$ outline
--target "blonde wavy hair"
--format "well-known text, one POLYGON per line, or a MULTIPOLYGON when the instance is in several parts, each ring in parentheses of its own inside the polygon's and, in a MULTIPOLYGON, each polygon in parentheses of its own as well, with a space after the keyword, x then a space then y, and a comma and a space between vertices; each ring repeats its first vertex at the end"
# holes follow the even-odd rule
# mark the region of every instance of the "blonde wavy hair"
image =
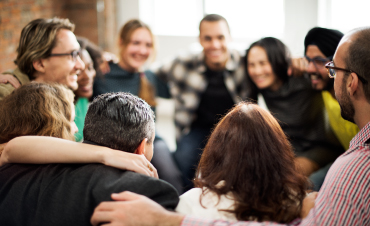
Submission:
POLYGON ((74 97, 73 92, 62 85, 56 84, 37 83, 33 82, 22 86, 14 91, 0 102, 0 143, 4 143, 18 136, 31 135, 49 136, 71 140, 74 140, 74 135, 71 131, 71 126, 72 108, 74 97))
MULTIPOLYGON (((137 19, 132 19, 125 23, 123 27, 121 28, 119 36, 120 56, 121 59, 122 54, 126 49, 131 40, 132 35, 136 30, 140 28, 144 28, 148 30, 151 36, 152 40, 152 49, 153 49, 152 53, 149 57, 150 62, 154 60, 156 53, 156 47, 155 38, 153 34, 148 25, 137 19)), ((150 106, 154 107, 156 106, 155 93, 155 89, 153 85, 149 81, 146 77, 145 73, 141 72, 140 75, 140 87, 139 91, 138 96, 148 103, 150 106)))
POLYGON ((29 76, 30 80, 34 79, 33 75, 35 71, 33 66, 33 62, 37 60, 46 58, 50 55, 52 50, 55 46, 57 41, 56 37, 60 29, 65 29, 69 30, 73 32, 75 25, 71 23, 68 19, 55 18, 49 19, 36 19, 27 24, 22 30, 17 51, 17 57, 15 63, 21 71, 29 76))

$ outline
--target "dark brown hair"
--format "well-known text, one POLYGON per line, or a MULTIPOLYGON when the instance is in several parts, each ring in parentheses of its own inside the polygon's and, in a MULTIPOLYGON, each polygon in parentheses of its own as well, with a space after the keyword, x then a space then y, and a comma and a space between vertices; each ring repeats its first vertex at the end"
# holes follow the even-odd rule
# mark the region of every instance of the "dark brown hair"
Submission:
POLYGON ((230 29, 228 23, 224 17, 220 15, 216 14, 210 14, 206 15, 200 22, 199 25, 199 31, 201 30, 201 26, 202 22, 206 21, 209 22, 213 22, 224 21, 226 24, 229 32, 230 34, 230 29))
POLYGON ((296 169, 294 162, 294 155, 292 148, 285 135, 275 118, 267 111, 255 104, 243 102, 235 106, 217 125, 211 135, 205 148, 197 170, 195 182, 196 187, 203 188, 203 196, 208 190, 220 196, 231 192, 235 200, 235 209, 227 212, 234 213, 238 220, 274 221, 281 223, 291 222, 300 215, 302 201, 305 196, 309 181, 296 169), (224 186, 216 186, 221 180, 225 181, 224 186))
POLYGON ((368 82, 362 84, 364 91, 365 97, 370 104, 370 75, 369 77, 370 63, 369 65, 370 59, 369 49, 370 47, 370 27, 361 27, 351 30, 346 36, 352 35, 352 41, 349 46, 346 55, 344 59, 347 69, 356 72, 360 76, 366 79, 368 82))
POLYGON ((74 136, 71 132, 71 123, 73 99, 74 99, 73 92, 61 85, 55 84, 38 83, 32 82, 14 90, 13 92, 2 100, 0 106, 0 143, 4 143, 18 136, 31 135, 49 136, 71 140, 74 140, 74 136))
POLYGON ((86 49, 86 50, 90 56, 93 62, 93 66, 96 72, 96 76, 99 77, 103 77, 103 74, 101 70, 100 71, 100 66, 103 62, 103 53, 104 51, 98 46, 89 40, 87 38, 78 36, 77 39, 78 43, 80 44, 80 48, 82 49, 86 49))

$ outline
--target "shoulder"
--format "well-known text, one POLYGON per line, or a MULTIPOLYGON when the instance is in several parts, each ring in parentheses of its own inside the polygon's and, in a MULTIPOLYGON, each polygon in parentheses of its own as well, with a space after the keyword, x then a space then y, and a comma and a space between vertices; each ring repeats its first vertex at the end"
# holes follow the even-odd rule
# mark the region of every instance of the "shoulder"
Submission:
POLYGON ((196 69, 201 66, 203 66, 205 67, 204 59, 204 55, 201 51, 200 53, 188 53, 179 55, 174 58, 163 65, 163 67, 168 69, 171 68, 174 70, 175 70, 180 67, 184 68, 184 70, 191 70, 196 69))
POLYGON ((94 168, 94 179, 93 179, 99 188, 95 193, 103 192, 114 193, 118 193, 124 191, 129 191, 146 196, 160 204, 164 207, 168 209, 174 209, 178 202, 178 194, 175 188, 171 185, 165 181, 130 171, 125 171, 117 169, 103 165, 97 164, 88 164, 91 165, 96 165, 94 166, 87 166, 94 168))
POLYGON ((9 83, 5 84, 0 84, 0 101, 10 94, 11 93, 12 93, 15 88, 9 83))

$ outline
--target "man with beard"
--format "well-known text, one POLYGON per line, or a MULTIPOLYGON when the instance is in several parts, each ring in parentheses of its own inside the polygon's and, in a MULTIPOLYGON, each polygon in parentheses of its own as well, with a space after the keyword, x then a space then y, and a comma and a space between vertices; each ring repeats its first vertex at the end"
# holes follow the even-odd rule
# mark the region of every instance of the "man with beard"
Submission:
MULTIPOLYGON (((308 63, 306 70, 306 72, 310 75, 312 83, 312 87, 317 90, 323 90, 322 94, 326 110, 328 114, 330 126, 345 150, 349 148, 349 143, 351 140, 359 131, 357 125, 343 119, 340 114, 340 108, 334 94, 334 86, 333 88, 334 81, 328 76, 325 64, 331 60, 340 41, 344 34, 337 30, 315 27, 310 30, 307 34, 304 41, 305 49, 305 58, 308 63)), ((318 191, 323 183, 326 174, 332 163, 329 163, 328 165, 310 177, 314 184, 315 185, 314 190, 318 191)))
MULTIPOLYGON (((335 96, 341 107, 341 113, 344 118, 356 123, 361 130, 351 141, 349 149, 337 159, 328 172, 328 176, 318 194, 315 204, 306 217, 301 221, 292 222, 291 225, 370 225, 369 215, 370 183, 369 179, 370 175, 370 79, 370 27, 355 29, 344 36, 339 45, 333 59, 326 67, 330 70, 330 74, 334 79, 335 96)), ((197 225, 208 226, 217 226, 236 225, 240 226, 275 225, 282 225, 269 222, 227 222, 223 220, 213 220, 196 218, 167 211, 147 198, 130 193, 124 192, 111 198, 122 201, 101 203, 95 210, 91 220, 93 226, 103 222, 113 225, 119 224, 132 225, 174 225, 193 226, 197 225)), ((304 205, 304 211, 309 207, 304 205)))
POLYGON ((195 171, 207 139, 212 129, 222 115, 226 114, 228 110, 236 104, 250 96, 244 71, 244 65, 240 55, 236 50, 229 49, 228 45, 231 40, 230 32, 228 24, 225 18, 216 14, 209 14, 202 19, 199 25, 199 41, 203 49, 202 53, 178 57, 172 61, 164 65, 156 71, 157 76, 169 84, 171 96, 173 97, 175 104, 175 112, 174 116, 176 131, 177 150, 174 154, 174 157, 183 175, 184 192, 193 187, 192 181, 195 175, 195 171))

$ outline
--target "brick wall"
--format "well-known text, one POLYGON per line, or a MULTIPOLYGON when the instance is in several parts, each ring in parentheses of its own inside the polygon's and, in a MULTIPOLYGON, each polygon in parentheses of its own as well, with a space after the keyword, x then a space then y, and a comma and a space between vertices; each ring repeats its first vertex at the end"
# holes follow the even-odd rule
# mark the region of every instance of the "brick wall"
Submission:
POLYGON ((115 15, 114 10, 115 0, 26 0, 0 0, 0 72, 15 67, 13 62, 16 57, 16 49, 18 45, 20 33, 23 27, 32 20, 38 18, 46 18, 55 17, 68 18, 76 25, 75 34, 85 37, 107 49, 112 51, 111 38, 115 33, 114 29, 115 15), (101 13, 97 13, 97 1, 108 7, 104 7, 101 13), (100 29, 98 29, 98 16, 100 16, 100 29), (105 34, 98 36, 98 30, 105 34), (109 26, 105 25, 110 22, 109 26))

